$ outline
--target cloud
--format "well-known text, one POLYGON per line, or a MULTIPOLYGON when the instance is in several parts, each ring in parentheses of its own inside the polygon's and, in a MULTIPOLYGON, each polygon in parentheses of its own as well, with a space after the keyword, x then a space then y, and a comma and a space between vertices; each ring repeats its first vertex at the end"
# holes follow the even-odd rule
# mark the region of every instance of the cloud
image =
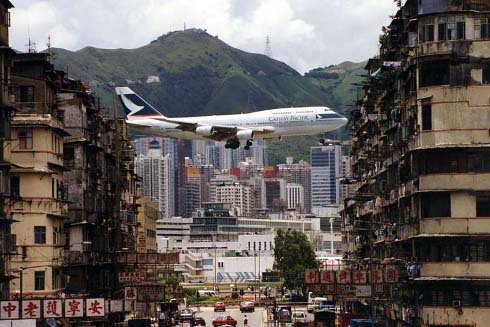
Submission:
POLYGON ((389 23, 389 15, 394 13, 396 9, 392 1, 382 0, 147 0, 140 2, 125 0, 81 0, 77 1, 55 0, 12 0, 15 7, 12 11, 11 46, 19 50, 26 50, 29 29, 31 39, 37 43, 38 50, 44 49, 50 34, 53 46, 76 51, 86 46, 106 48, 135 48, 146 44, 169 31, 182 29, 184 25, 207 29, 210 34, 217 35, 226 42, 245 51, 264 53, 266 35, 271 36, 273 57, 290 65, 299 71, 304 72, 316 67, 339 63, 346 60, 362 61, 376 54, 378 37, 382 25, 389 23))

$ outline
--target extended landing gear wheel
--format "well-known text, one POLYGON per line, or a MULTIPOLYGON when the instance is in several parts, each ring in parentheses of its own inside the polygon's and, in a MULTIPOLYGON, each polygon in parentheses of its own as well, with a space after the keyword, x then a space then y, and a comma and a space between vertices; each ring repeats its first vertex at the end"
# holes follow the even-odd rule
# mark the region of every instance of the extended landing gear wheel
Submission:
POLYGON ((253 142, 250 140, 249 139, 246 143, 246 146, 250 146, 249 147, 253 145, 253 142))
POLYGON ((324 140, 323 138, 318 141, 322 144, 326 143, 325 142, 325 138, 324 140))
POLYGON ((228 140, 226 144, 225 143, 225 148, 233 149, 237 149, 240 145, 240 141, 236 140, 228 140))
POLYGON ((244 150, 250 150, 250 146, 249 145, 245 145, 247 146, 244 146, 244 150))

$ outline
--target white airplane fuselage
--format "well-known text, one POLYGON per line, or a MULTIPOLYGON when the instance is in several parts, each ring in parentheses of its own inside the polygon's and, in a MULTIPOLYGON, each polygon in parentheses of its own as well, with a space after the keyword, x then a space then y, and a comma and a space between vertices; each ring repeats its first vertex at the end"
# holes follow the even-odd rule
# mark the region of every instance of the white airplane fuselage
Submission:
MULTIPOLYGON (((180 122, 196 123, 200 125, 207 125, 211 126, 216 125, 227 126, 253 130, 268 128, 272 132, 263 134, 260 133, 254 134, 253 139, 277 138, 284 136, 289 136, 312 135, 323 133, 337 129, 343 126, 347 123, 347 119, 326 107, 300 107, 296 108, 287 108, 266 110, 243 114, 218 115, 177 118, 180 122)), ((210 137, 179 129, 179 125, 155 119, 149 115, 136 117, 127 122, 135 123, 130 127, 146 134, 157 135, 168 137, 197 140, 206 140, 210 137)))

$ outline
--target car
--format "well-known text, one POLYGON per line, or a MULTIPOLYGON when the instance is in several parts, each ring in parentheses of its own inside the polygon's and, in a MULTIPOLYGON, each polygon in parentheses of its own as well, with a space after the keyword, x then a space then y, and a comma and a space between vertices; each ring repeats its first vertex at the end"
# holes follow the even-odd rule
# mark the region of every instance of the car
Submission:
POLYGON ((230 316, 217 316, 212 322, 213 327, 231 325, 229 326, 236 327, 237 325, 237 320, 236 320, 230 316))
POLYGON ((193 327, 205 327, 206 325, 206 323, 203 317, 195 317, 194 320, 193 327))
POLYGON ((214 304, 214 312, 221 311, 226 311, 226 308, 225 303, 219 301, 214 304))
POLYGON ((297 312, 293 312, 292 317, 295 322, 306 322, 306 320, 307 316, 305 312, 301 311, 295 311, 297 312))
POLYGON ((188 322, 193 320, 195 314, 192 310, 188 309, 184 310, 179 313, 178 320, 181 322, 188 322))
POLYGON ((254 312, 255 310, 255 306, 254 302, 250 301, 244 301, 240 303, 240 310, 242 313, 247 311, 250 312, 254 312))

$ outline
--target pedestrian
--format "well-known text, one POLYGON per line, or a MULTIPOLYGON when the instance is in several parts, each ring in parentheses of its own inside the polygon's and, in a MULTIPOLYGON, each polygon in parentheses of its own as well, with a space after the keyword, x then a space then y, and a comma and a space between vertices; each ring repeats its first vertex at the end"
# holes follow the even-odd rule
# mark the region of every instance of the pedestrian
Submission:
POLYGON ((248 327, 248 319, 246 315, 244 317, 244 327, 248 327))

